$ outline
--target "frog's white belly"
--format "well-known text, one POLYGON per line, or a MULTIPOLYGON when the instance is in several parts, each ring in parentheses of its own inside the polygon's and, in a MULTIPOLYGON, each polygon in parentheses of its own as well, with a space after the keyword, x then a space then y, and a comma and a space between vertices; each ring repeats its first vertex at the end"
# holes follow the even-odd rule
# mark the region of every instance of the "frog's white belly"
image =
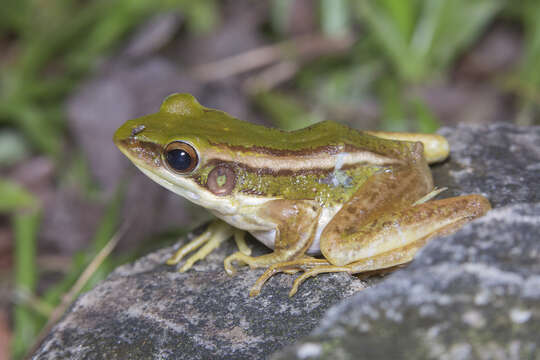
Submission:
MULTIPOLYGON (((276 223, 265 221, 252 213, 249 213, 229 215, 213 211, 212 211, 216 216, 233 226, 249 232, 251 234, 258 240, 269 248, 274 249, 275 238, 276 234, 276 223)), ((313 241, 306 253, 310 255, 320 255, 320 237, 322 232, 326 226, 343 205, 338 206, 328 207, 323 208, 315 233, 313 241)))

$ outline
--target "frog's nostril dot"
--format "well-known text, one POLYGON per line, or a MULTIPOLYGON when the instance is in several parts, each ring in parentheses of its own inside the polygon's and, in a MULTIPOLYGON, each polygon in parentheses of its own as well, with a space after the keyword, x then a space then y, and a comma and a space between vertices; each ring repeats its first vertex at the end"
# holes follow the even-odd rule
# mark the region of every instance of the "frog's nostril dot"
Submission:
POLYGON ((131 132, 131 136, 134 136, 142 132, 145 128, 145 126, 144 125, 140 125, 135 127, 134 127, 131 132))

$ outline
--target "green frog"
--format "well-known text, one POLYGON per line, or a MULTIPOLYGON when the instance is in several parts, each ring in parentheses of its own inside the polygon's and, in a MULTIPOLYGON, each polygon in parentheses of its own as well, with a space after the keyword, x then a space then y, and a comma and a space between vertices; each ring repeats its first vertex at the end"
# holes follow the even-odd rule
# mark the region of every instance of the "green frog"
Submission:
POLYGON ((432 237, 449 233, 490 210, 490 202, 482 195, 468 195, 436 200, 431 199, 444 189, 435 189, 428 164, 444 160, 450 154, 446 138, 438 135, 358 131, 332 121, 324 121, 300 130, 288 132, 241 121, 221 111, 202 106, 190 94, 173 94, 166 98, 157 113, 127 121, 114 134, 114 143, 146 175, 164 187, 207 209, 219 219, 210 224, 205 232, 178 250, 166 263, 175 265, 191 253, 179 271, 186 271, 197 261, 203 259, 229 237, 235 237, 239 250, 224 259, 225 272, 235 274, 235 265, 247 265, 251 268, 267 268, 250 290, 251 297, 259 294, 264 283, 273 275, 280 272, 291 274, 300 272, 290 291, 290 297, 296 293, 299 285, 308 278, 322 273, 343 272, 354 274, 392 268, 411 261, 418 250, 432 237), (274 251, 262 256, 251 256, 244 239, 245 231, 274 251))

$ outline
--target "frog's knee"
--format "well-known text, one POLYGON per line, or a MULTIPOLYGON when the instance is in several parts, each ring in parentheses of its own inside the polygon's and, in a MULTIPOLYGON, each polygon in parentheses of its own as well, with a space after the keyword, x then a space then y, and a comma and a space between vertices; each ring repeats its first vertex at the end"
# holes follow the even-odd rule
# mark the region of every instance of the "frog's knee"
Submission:
POLYGON ((339 266, 343 266, 349 263, 353 260, 347 258, 346 253, 348 252, 344 252, 342 246, 342 240, 340 234, 327 234, 321 241, 320 247, 321 253, 327 261, 334 265, 339 266))

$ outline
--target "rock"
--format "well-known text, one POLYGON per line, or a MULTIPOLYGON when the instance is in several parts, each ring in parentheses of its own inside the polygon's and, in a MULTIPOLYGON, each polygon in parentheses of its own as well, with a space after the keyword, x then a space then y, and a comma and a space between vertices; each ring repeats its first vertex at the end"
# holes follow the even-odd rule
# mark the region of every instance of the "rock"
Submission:
POLYGON ((445 186, 450 189, 445 192, 445 196, 455 196, 465 193, 479 193, 485 195, 495 208, 511 204, 540 202, 540 127, 519 127, 503 123, 499 123, 486 126, 466 126, 462 125, 455 128, 444 128, 439 132, 449 140, 451 151, 450 160, 433 168, 434 182, 440 187, 445 186))
MULTIPOLYGON (((325 274, 305 282, 293 298, 286 297, 294 276, 282 274, 270 279, 259 297, 248 298, 248 289, 262 272, 243 269, 234 277, 227 276, 222 269, 223 258, 235 250, 233 244, 227 243, 186 273, 179 273, 172 267, 163 264, 172 248, 162 249, 143 258, 133 264, 120 267, 101 284, 79 298, 34 354, 34 359, 71 358, 100 358, 115 359, 156 357, 165 359, 248 358, 267 358, 274 352, 303 338, 299 343, 275 355, 274 359, 343 358, 531 358, 538 357, 537 336, 540 329, 540 242, 540 205, 538 201, 540 128, 520 128, 509 125, 496 124, 488 127, 463 126, 441 130, 449 139, 453 150, 451 160, 434 168, 434 175, 438 186, 449 186, 446 196, 467 193, 484 193, 496 207, 492 212, 452 235, 435 239, 422 250, 410 265, 384 277, 373 277, 366 283, 345 274, 325 274)), ((258 254, 268 251, 253 242, 254 249, 258 254)))
POLYGON ((445 128, 440 131, 450 140, 452 152, 451 160, 435 168, 434 173, 437 185, 450 186, 447 196, 462 193, 482 193, 490 199, 495 208, 484 217, 473 222, 452 235, 435 239, 419 252, 411 264, 387 277, 377 285, 358 293, 329 310, 316 330, 308 337, 271 358, 276 359, 425 359, 429 358, 454 359, 540 359, 538 336, 540 332, 540 217, 540 127, 521 128, 505 124, 496 124, 485 127, 460 126, 456 129, 445 128))
POLYGON ((449 359, 534 359, 540 356, 538 337, 540 329, 540 244, 537 237, 540 232, 540 204, 519 204, 496 209, 453 235, 433 241, 422 250, 410 266, 389 276, 378 285, 357 294, 329 311, 318 328, 312 335, 280 354, 276 355, 272 359, 430 359, 434 358, 449 359))
MULTIPOLYGON (((146 359, 150 358, 169 359, 260 359, 307 334, 316 326, 320 318, 331 305, 364 287, 363 282, 341 274, 326 275, 306 284, 296 296, 291 299, 287 295, 293 280, 291 276, 281 275, 271 279, 257 298, 248 297, 248 290, 262 272, 242 270, 234 277, 228 276, 223 269, 223 258, 235 250, 230 242, 185 273, 180 273, 163 263, 172 252, 171 247, 146 256, 133 264, 120 267, 101 284, 78 299, 61 322, 54 329, 35 355, 33 359, 56 359, 60 358, 79 359, 146 359)), ((261 253, 266 250, 260 244, 255 250, 261 253)))

